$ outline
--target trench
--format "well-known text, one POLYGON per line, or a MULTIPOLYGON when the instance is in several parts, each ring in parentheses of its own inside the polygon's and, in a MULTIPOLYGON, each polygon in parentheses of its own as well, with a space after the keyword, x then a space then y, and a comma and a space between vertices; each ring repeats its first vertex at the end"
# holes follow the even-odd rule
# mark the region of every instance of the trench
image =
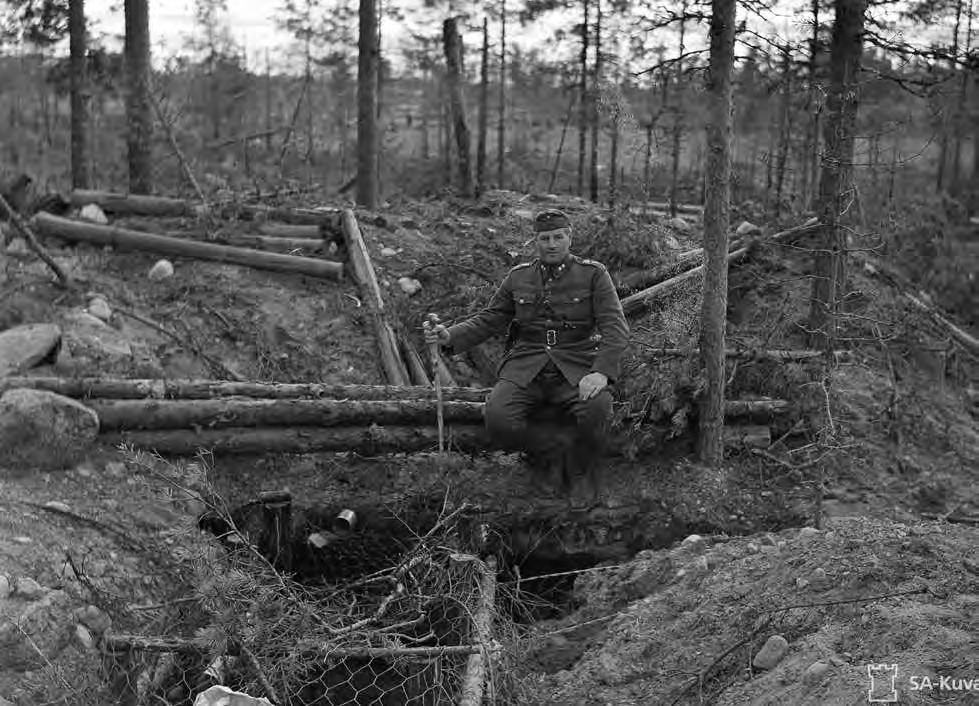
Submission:
MULTIPOLYGON (((520 630, 540 621, 561 617, 576 610, 575 573, 603 564, 625 562, 641 550, 667 548, 691 534, 744 534, 805 524, 804 519, 790 512, 756 512, 738 528, 686 512, 683 504, 643 499, 621 506, 575 509, 559 502, 537 504, 532 512, 499 508, 492 512, 478 511, 462 516, 452 533, 459 550, 498 558, 497 610, 520 630)), ((354 507, 301 505, 284 493, 266 493, 231 513, 235 524, 272 564, 313 590, 354 582, 395 565, 438 520, 443 496, 434 493, 406 499, 396 517, 389 508, 367 504, 354 507)), ((426 667, 401 669, 404 682, 395 688, 384 681, 391 673, 391 662, 384 657, 342 661, 303 677, 306 681, 301 698, 290 700, 289 704, 350 703, 440 703, 433 693, 434 674, 426 667), (391 687, 400 695, 391 701, 382 690, 391 687)), ((433 645, 458 645, 466 641, 446 605, 434 604, 424 624, 407 635, 433 645)), ((222 537, 228 529, 218 517, 202 517, 201 527, 222 537)), ((464 659, 450 662, 455 670, 463 670, 464 659)))

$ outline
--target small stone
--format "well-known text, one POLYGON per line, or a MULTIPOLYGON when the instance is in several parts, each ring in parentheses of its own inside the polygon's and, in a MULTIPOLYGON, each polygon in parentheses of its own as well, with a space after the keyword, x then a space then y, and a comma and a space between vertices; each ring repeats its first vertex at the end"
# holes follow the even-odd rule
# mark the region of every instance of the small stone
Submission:
POLYGON ((380 250, 380 254, 385 257, 391 257, 395 256, 399 253, 395 248, 385 247, 380 250))
POLYGON ((35 600, 44 596, 47 590, 33 579, 28 577, 22 577, 17 579, 14 585, 14 593, 18 596, 27 600, 35 600))
POLYGON ((397 281, 402 291, 409 296, 412 296, 422 290, 422 284, 417 279, 406 277, 400 277, 397 281))
POLYGON ((74 637, 80 647, 87 651, 95 650, 95 641, 91 633, 84 625, 79 624, 75 626, 74 637))
POLYGON ((148 278, 152 281, 158 281, 174 276, 174 269, 173 265, 169 260, 161 259, 155 263, 148 273, 148 278))
POLYGON ((753 554, 758 553, 760 548, 758 544, 754 542, 749 542, 746 546, 747 552, 753 554))
POLYGON ((69 512, 70 510, 68 505, 62 502, 56 501, 49 501, 44 504, 45 508, 57 511, 58 512, 69 512))
POLYGON ((681 541, 681 547, 698 550, 704 549, 705 541, 703 537, 697 534, 691 534, 681 541))
POLYGON ((746 220, 737 227, 736 234, 738 236, 756 235, 761 233, 761 228, 758 226, 746 220))
POLYGON ((811 527, 804 527, 799 530, 799 532, 797 536, 800 541, 806 544, 821 534, 818 529, 811 527))
POLYGON ((801 577, 797 577, 795 581, 796 587, 799 589, 804 589, 809 586, 809 581, 806 579, 801 577))
POLYGON ((805 671, 802 677, 802 681, 806 684, 811 686, 820 682, 830 670, 831 666, 828 662, 818 661, 810 665, 805 671))
POLYGON ((104 297, 96 296, 89 301, 87 308, 88 313, 105 322, 107 322, 111 319, 112 311, 104 297))
POLYGON ((75 473, 81 477, 85 478, 89 478, 94 474, 94 470, 91 465, 86 463, 80 465, 75 468, 75 473))
POLYGON ((0 574, 0 600, 6 599, 11 593, 11 588, 9 580, 6 575, 0 574))
POLYGON ((821 587, 826 585, 828 581, 827 571, 821 567, 817 567, 812 573, 811 578, 811 583, 816 587, 821 587))
POLYGON ((766 642, 762 648, 756 655, 753 660, 752 664, 756 669, 765 670, 772 670, 784 658, 788 651, 789 646, 787 641, 782 635, 772 635, 766 642))
POLYGON ((96 204, 92 203, 82 207, 79 213, 79 218, 102 225, 106 225, 109 223, 108 219, 102 209, 96 204))
POLYGON ((32 538, 25 536, 16 536, 11 539, 15 543, 24 545, 32 543, 32 538))
POLYGON ((107 614, 97 607, 93 605, 88 605, 75 611, 75 619, 81 624, 96 634, 101 634, 107 631, 111 626, 111 619, 107 614))

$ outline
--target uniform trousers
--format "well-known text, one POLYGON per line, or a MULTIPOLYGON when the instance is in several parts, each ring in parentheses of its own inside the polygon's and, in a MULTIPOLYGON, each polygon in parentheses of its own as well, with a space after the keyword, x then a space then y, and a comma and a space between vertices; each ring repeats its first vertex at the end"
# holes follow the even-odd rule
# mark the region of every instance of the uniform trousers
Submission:
POLYGON ((587 400, 581 400, 577 386, 570 383, 551 361, 525 388, 505 379, 499 380, 491 390, 484 408, 485 425, 492 441, 504 449, 532 453, 548 453, 562 442, 536 429, 529 419, 535 408, 547 407, 557 409, 576 421, 575 453, 580 455, 578 461, 586 465, 604 450, 612 406, 612 396, 607 388, 587 400))

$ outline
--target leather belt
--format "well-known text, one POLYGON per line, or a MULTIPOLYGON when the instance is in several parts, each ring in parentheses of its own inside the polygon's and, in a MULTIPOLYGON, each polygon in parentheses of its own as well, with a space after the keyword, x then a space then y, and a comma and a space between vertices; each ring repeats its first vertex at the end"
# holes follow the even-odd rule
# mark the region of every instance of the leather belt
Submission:
POLYGON ((517 339, 522 342, 531 343, 538 343, 542 342, 547 346, 551 347, 563 344, 580 342, 588 339, 592 336, 593 330, 584 327, 566 328, 527 328, 521 327, 517 339))

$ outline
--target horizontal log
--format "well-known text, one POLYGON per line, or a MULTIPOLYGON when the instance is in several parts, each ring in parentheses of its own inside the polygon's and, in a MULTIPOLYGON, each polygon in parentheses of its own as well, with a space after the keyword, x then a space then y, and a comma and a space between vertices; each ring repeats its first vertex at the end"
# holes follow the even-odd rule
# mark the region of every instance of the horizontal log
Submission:
POLYGON ((314 226, 338 233, 341 227, 341 211, 337 209, 323 210, 300 208, 273 207, 261 205, 233 204, 226 207, 223 212, 226 216, 236 216, 245 220, 278 221, 290 225, 297 225, 314 226))
POLYGON ((180 199, 148 195, 125 194, 91 190, 74 190, 70 195, 70 202, 76 209, 90 204, 98 205, 105 213, 115 215, 172 216, 193 216, 203 212, 204 208, 201 203, 180 199))
POLYGON ((257 227, 258 232, 262 235, 269 237, 284 238, 313 238, 322 239, 325 235, 324 228, 318 225, 303 225, 268 223, 263 223, 257 227))
MULTIPOLYGON (((99 434, 99 440, 111 445, 130 444, 137 448, 162 454, 193 455, 204 449, 218 455, 282 453, 353 452, 364 455, 433 451, 438 448, 438 432, 435 426, 397 426, 306 428, 251 428, 233 427, 218 429, 189 430, 185 429, 122 431, 99 434)), ((468 453, 483 452, 493 448, 482 424, 456 423, 445 426, 446 448, 468 453)), ((770 428, 763 426, 725 426, 725 446, 763 448, 771 444, 770 428)), ((621 453, 621 440, 611 439, 609 454, 621 453)), ((656 450, 643 444, 637 451, 643 453, 656 450)))
MULTIPOLYGON (((776 350, 727 349, 725 353, 726 357, 741 360, 760 360, 778 362, 795 362, 818 361, 826 358, 828 352, 813 350, 776 350)), ((645 347, 646 355, 656 358, 670 358, 693 357, 699 355, 699 348, 691 348, 645 347)), ((838 350, 830 354, 835 361, 839 362, 852 357, 852 351, 838 350)))
POLYGON ((62 218, 45 213, 40 213, 33 217, 39 231, 48 236, 73 241, 94 243, 168 255, 180 256, 247 266, 259 269, 301 274, 339 281, 343 276, 344 264, 321 259, 263 252, 247 249, 174 238, 62 218))
MULTIPOLYGON (((242 427, 317 427, 387 425, 435 425, 437 405, 436 399, 385 400, 283 399, 261 400, 232 398, 204 400, 88 400, 84 403, 98 415, 101 431, 143 430, 242 427)), ((443 413, 446 421, 480 424, 482 419, 483 402, 446 400, 443 413)))
POLYGON ((225 236, 227 237, 221 238, 225 244, 235 247, 243 247, 252 248, 262 251, 285 253, 294 253, 298 252, 313 253, 324 252, 328 247, 328 242, 318 238, 278 237, 247 234, 225 236))
MULTIPOLYGON (((199 430, 171 430, 114 432, 100 435, 100 440, 114 445, 131 444, 138 448, 163 454, 193 455, 202 449, 218 454, 311 453, 320 452, 354 452, 366 455, 434 450, 438 448, 438 434, 434 424, 430 426, 398 427, 268 428, 234 428, 199 430)), ((480 424, 447 425, 446 430, 446 448, 469 452, 484 450, 489 447, 484 427, 480 424)))
MULTIPOLYGON (((293 399, 376 400, 435 399, 435 390, 428 386, 403 386, 309 383, 273 383, 191 379, 129 379, 100 377, 74 378, 14 376, 0 378, 0 394, 8 389, 23 388, 45 390, 76 399, 206 399, 226 397, 243 397, 261 399, 293 399)), ((488 392, 487 388, 443 387, 445 400, 483 402, 488 392)))

